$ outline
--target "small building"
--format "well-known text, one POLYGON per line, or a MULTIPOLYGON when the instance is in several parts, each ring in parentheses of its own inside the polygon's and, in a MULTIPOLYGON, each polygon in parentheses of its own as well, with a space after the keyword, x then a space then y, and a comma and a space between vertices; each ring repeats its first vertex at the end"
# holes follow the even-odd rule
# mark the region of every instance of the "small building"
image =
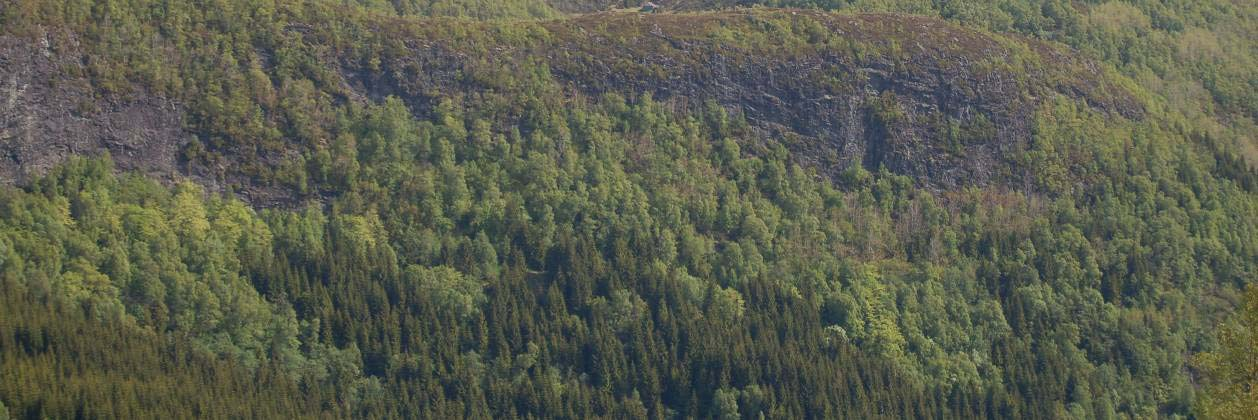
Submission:
POLYGON ((653 2, 647 1, 641 6, 640 12, 645 13, 655 13, 659 11, 660 7, 653 2))

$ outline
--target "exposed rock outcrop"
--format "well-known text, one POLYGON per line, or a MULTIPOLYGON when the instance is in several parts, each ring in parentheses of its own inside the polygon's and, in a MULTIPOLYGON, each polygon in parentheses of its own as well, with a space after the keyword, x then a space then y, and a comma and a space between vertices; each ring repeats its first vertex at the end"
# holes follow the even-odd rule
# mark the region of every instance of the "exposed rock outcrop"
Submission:
POLYGON ((97 155, 108 152, 120 169, 140 171, 159 178, 167 178, 177 173, 177 157, 179 149, 188 138, 183 129, 184 109, 172 100, 138 93, 127 96, 104 94, 94 89, 84 78, 70 75, 83 73, 84 56, 71 45, 61 45, 54 51, 46 36, 34 40, 0 34, 0 179, 7 183, 22 182, 32 175, 42 173, 73 155, 97 155))
MULTIPOLYGON (((854 163, 910 176, 924 184, 941 189, 1015 181, 1015 157, 1030 142, 1035 114, 1043 101, 1057 94, 1075 98, 1116 116, 1139 118, 1144 110, 1131 94, 1115 86, 1093 65, 1043 43, 982 33, 933 19, 896 15, 846 15, 794 10, 759 10, 695 14, 601 13, 524 25, 529 29, 501 36, 491 23, 458 23, 489 34, 475 43, 442 34, 440 27, 411 19, 372 19, 363 30, 391 33, 388 45, 373 64, 332 45, 316 25, 291 24, 287 29, 328 55, 325 62, 339 83, 325 84, 342 101, 370 101, 398 95, 420 117, 428 115, 443 97, 460 96, 473 101, 482 92, 514 89, 496 84, 476 71, 508 71, 524 61, 542 62, 548 68, 547 83, 576 97, 594 97, 611 91, 632 98, 648 93, 684 112, 713 102, 745 118, 760 135, 757 142, 783 142, 797 160, 833 176, 854 163)), ((247 195, 293 198, 273 183, 254 183, 247 174, 232 177, 232 168, 181 168, 178 155, 196 127, 185 128, 187 113, 178 100, 147 95, 138 81, 128 95, 102 93, 93 87, 81 67, 86 59, 72 42, 51 47, 46 39, 0 35, 0 180, 17 183, 73 155, 109 152, 120 167, 164 177, 183 171, 210 184, 237 184, 247 195)), ((56 39, 75 40, 73 33, 56 39)))
POLYGON ((934 19, 896 15, 839 15, 820 12, 786 10, 645 16, 620 13, 603 13, 546 24, 551 40, 525 47, 495 49, 491 55, 473 55, 441 42, 412 41, 404 55, 387 56, 379 73, 349 66, 349 73, 368 76, 355 78, 354 85, 369 96, 400 95, 413 104, 429 103, 440 92, 481 90, 460 71, 470 64, 484 59, 505 67, 518 60, 543 58, 558 83, 586 96, 614 91, 631 97, 647 92, 685 111, 711 100, 743 116, 770 141, 785 142, 796 158, 833 175, 855 163, 873 170, 881 167, 942 188, 1008 181, 1012 156, 1029 143, 1034 115, 1043 100, 1057 94, 1077 98, 1114 115, 1139 119, 1143 107, 1127 92, 1112 85, 1094 65, 1036 41, 997 38, 934 19), (742 46, 736 41, 717 38, 722 28, 786 24, 766 31, 816 31, 811 44, 742 46))

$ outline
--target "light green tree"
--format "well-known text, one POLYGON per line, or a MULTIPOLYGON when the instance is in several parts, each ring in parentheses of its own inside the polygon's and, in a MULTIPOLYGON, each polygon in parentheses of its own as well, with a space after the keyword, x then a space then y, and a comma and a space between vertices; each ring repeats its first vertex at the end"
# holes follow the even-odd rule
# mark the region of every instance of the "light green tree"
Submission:
POLYGON ((740 419, 739 408, 737 400, 739 392, 734 389, 723 388, 715 392, 713 402, 716 413, 716 417, 722 420, 735 420, 740 419))
POLYGON ((1258 286, 1251 285, 1246 292, 1244 302, 1230 321, 1219 329, 1220 348, 1216 351, 1197 355, 1195 363, 1205 371, 1204 394, 1200 406, 1203 417, 1215 419, 1251 419, 1258 410, 1258 286))
POLYGON ((407 283, 415 285, 435 304, 462 317, 469 317, 478 312, 486 297, 483 289, 484 285, 476 279, 465 276, 461 273, 451 268, 443 266, 431 268, 413 265, 406 268, 404 275, 407 283))

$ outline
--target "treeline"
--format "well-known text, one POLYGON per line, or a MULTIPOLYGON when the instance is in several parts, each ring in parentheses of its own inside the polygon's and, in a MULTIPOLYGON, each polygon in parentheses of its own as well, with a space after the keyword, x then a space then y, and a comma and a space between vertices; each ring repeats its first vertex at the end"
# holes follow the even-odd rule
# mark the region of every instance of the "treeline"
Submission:
POLYGON ((371 11, 404 16, 436 16, 466 18, 483 20, 488 19, 520 19, 557 17, 560 13, 546 0, 342 0, 338 3, 359 6, 371 11))

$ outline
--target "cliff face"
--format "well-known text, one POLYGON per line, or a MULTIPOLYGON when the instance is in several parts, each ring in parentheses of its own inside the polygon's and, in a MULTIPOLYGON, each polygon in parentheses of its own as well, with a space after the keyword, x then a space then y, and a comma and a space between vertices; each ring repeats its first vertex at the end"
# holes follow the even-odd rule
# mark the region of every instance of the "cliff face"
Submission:
POLYGON ((176 158, 179 150, 190 136, 184 132, 182 107, 169 99, 140 94, 122 95, 99 93, 85 78, 73 76, 83 72, 84 64, 90 59, 72 45, 59 45, 55 51, 48 37, 31 38, 0 35, 0 179, 7 183, 22 182, 32 175, 40 174, 73 155, 97 155, 108 152, 120 168, 140 171, 159 178, 168 178, 177 173, 176 158))
POLYGON ((430 102, 442 92, 463 90, 469 94, 496 87, 472 82, 461 70, 483 60, 507 68, 520 60, 543 59, 557 84, 587 97, 612 92, 630 96, 651 93, 656 100, 671 101, 678 110, 693 110, 710 100, 743 117, 763 134, 762 141, 784 142, 797 158, 833 175, 853 164, 889 169, 941 188, 1009 181, 1011 158, 1030 141, 1034 115, 1042 101, 1057 93, 1079 99, 1108 112, 1128 118, 1139 118, 1143 109, 1128 93, 1110 84, 1097 68, 1050 46, 1030 41, 996 38, 931 19, 892 15, 849 16, 799 11, 777 11, 768 13, 671 14, 652 16, 606 12, 547 24, 548 41, 523 46, 494 48, 490 54, 470 55, 449 44, 412 40, 403 54, 386 56, 378 73, 348 64, 357 89, 368 96, 399 95, 415 105, 430 102), (725 30, 751 28, 804 34, 807 44, 746 46, 737 39, 720 38, 725 30))
MULTIPOLYGON (((892 15, 852 16, 789 10, 760 10, 752 12, 644 15, 633 13, 598 13, 569 19, 525 24, 523 30, 508 31, 491 23, 475 24, 470 31, 482 32, 475 42, 443 34, 443 28, 459 22, 375 19, 362 22, 361 31, 390 34, 374 63, 339 47, 316 26, 289 25, 288 33, 323 53, 322 62, 338 82, 324 87, 341 103, 400 96, 417 115, 428 115, 443 97, 474 101, 486 92, 526 95, 519 87, 495 82, 493 76, 524 62, 543 63, 548 72, 535 78, 578 99, 614 92, 633 99, 648 93, 683 113, 711 102, 745 118, 763 142, 783 142, 797 159, 832 175, 856 163, 871 169, 882 167, 939 188, 1015 181, 1013 158, 1031 141, 1034 114, 1042 101, 1057 94, 1077 98, 1114 115, 1139 119, 1142 109, 1129 93, 1113 86, 1097 68, 1048 45, 980 33, 931 19, 892 15)), ((0 97, 0 175, 8 182, 21 181, 72 155, 109 152, 122 167, 157 174, 232 174, 232 169, 177 165, 181 149, 198 128, 185 124, 187 112, 179 100, 144 95, 142 85, 127 95, 103 94, 91 87, 79 66, 88 59, 72 45, 45 46, 39 38, 4 36, 0 38, 0 97)), ((232 182, 250 184, 246 175, 232 182)), ((253 185, 258 192, 276 187, 253 185)), ((215 184, 213 175, 198 178, 215 184)))

